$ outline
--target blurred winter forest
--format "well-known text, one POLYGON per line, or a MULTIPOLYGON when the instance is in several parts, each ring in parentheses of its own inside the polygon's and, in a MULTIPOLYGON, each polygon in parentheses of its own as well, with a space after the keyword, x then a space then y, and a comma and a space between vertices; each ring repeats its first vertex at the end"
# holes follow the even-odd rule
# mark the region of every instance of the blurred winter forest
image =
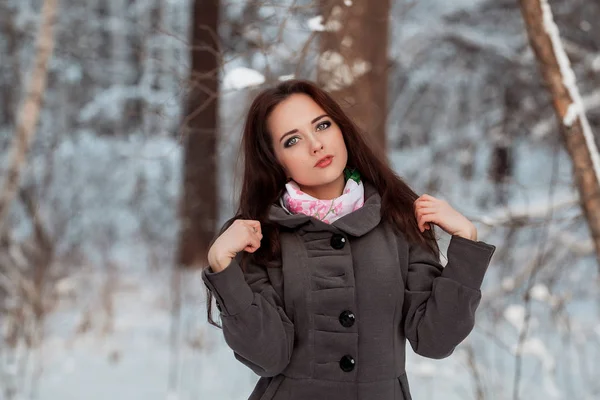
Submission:
MULTIPOLYGON (((600 3, 596 0, 377 0, 1 0, 0 15, 0 399, 78 400, 131 399, 246 399, 259 377, 232 357, 220 331, 206 322, 206 291, 199 275, 211 236, 235 210, 242 166, 238 159, 241 128, 249 102, 264 87, 292 77, 315 79, 346 105, 371 142, 417 192, 442 197, 477 225, 479 239, 498 246, 482 288, 483 298, 473 332, 447 360, 429 360, 408 351, 407 371, 414 399, 600 399, 600 317, 598 169, 596 144, 600 130, 600 3), (542 71, 556 78, 556 71, 535 57, 522 7, 536 3, 550 6, 570 68, 562 71, 567 87, 572 70, 581 99, 573 105, 549 90, 542 71)), ((438 229, 443 252, 450 238, 438 229)))

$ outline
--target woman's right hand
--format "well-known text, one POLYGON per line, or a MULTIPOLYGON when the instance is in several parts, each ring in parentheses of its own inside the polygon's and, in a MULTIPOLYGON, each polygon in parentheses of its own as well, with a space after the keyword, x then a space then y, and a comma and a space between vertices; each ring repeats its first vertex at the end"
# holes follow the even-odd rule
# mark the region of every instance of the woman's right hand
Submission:
POLYGON ((237 254, 242 250, 253 253, 260 248, 262 237, 261 225, 259 221, 255 220, 246 220, 238 219, 233 222, 231 226, 220 235, 210 248, 208 254, 208 261, 210 266, 213 271, 218 272, 226 268, 237 254))

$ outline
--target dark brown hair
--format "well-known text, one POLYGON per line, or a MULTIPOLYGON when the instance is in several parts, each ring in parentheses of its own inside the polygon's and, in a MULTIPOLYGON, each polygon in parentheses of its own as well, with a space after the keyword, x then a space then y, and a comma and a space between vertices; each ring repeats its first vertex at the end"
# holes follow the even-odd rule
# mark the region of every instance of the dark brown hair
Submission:
MULTIPOLYGON (((346 145, 348 157, 348 166, 358 169, 362 180, 371 182, 376 188, 382 199, 381 212, 382 219, 390 222, 396 233, 401 233, 410 243, 418 243, 431 251, 437 257, 440 253, 432 223, 430 230, 420 231, 414 213, 414 202, 419 196, 388 166, 387 161, 378 158, 357 126, 345 113, 340 106, 329 94, 314 83, 307 80, 287 80, 259 93, 250 106, 245 123, 242 140, 242 148, 244 159, 244 173, 238 208, 235 216, 225 224, 213 239, 209 246, 237 219, 248 219, 260 221, 263 235, 260 248, 254 253, 243 252, 241 266, 244 271, 248 260, 267 267, 273 267, 280 264, 276 261, 280 258, 279 227, 268 220, 269 207, 278 200, 285 190, 286 176, 284 170, 275 157, 271 136, 267 128, 267 120, 276 106, 293 94, 299 93, 309 95, 339 126, 346 145)), ((210 324, 222 328, 212 320, 212 294, 207 290, 208 320, 210 324)))

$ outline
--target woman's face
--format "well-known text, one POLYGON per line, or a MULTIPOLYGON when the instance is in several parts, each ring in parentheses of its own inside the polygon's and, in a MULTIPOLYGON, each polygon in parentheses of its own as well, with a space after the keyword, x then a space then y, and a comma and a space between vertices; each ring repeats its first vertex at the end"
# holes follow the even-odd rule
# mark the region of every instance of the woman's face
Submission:
POLYGON ((267 123, 276 157, 289 177, 293 179, 304 192, 318 199, 332 199, 341 195, 345 184, 344 180, 343 171, 347 163, 347 152, 342 133, 339 127, 333 120, 310 96, 303 94, 293 94, 275 107, 269 117, 267 123), (316 166, 317 162, 327 155, 333 156, 329 165, 325 167, 316 166))

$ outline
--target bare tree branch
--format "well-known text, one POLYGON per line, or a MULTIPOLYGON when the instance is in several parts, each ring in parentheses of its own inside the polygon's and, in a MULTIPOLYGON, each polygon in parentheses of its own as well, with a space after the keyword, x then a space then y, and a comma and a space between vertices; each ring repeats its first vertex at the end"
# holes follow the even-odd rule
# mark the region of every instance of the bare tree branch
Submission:
POLYGON ((0 197, 0 232, 10 206, 17 192, 21 173, 26 161, 26 156, 35 134, 35 128, 38 122, 43 97, 46 87, 48 63, 54 49, 54 37, 53 32, 56 21, 58 0, 45 0, 42 7, 40 28, 38 32, 36 48, 36 57, 27 93, 19 113, 15 137, 12 146, 7 176, 0 197))

